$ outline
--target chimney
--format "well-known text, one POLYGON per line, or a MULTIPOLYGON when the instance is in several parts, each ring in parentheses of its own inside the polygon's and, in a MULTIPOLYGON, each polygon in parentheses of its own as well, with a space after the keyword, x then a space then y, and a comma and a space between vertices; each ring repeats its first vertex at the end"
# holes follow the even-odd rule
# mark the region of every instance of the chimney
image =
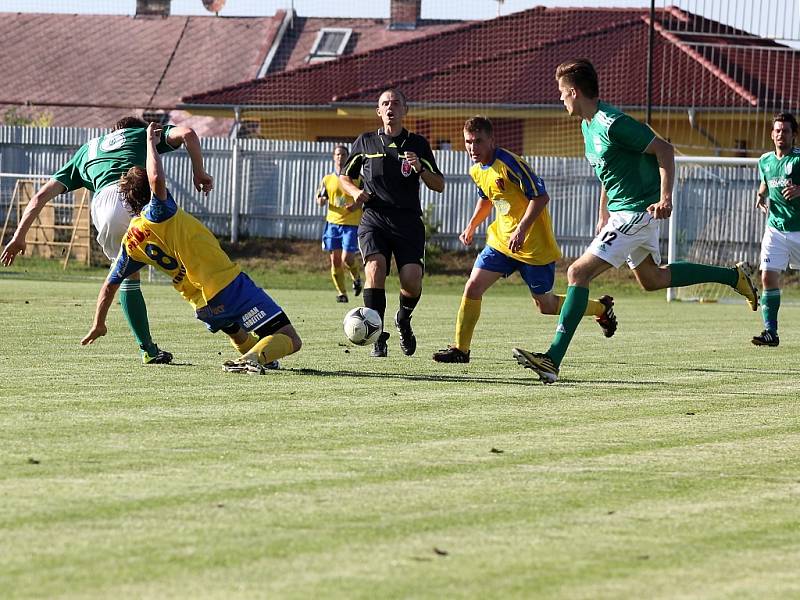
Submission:
POLYGON ((168 17, 170 14, 171 0, 136 0, 136 11, 135 16, 138 17, 142 16, 149 17, 168 17))
POLYGON ((390 18, 389 29, 398 30, 412 30, 416 28, 420 19, 421 9, 421 0, 390 0, 390 18))

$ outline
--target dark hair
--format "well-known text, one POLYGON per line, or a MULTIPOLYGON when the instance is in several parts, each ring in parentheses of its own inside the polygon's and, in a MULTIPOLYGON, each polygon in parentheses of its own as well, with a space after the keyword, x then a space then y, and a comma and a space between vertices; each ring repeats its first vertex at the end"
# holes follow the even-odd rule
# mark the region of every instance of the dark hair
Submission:
POLYGON ((774 127, 775 122, 784 122, 789 123, 793 134, 797 134, 798 129, 798 125, 797 121, 794 116, 790 113, 786 112, 776 113, 773 118, 772 122, 774 127))
POLYGON ((126 129, 131 128, 142 128, 146 129, 148 127, 148 123, 142 119, 134 116, 126 116, 116 122, 112 130, 126 129))
POLYGON ((493 137, 493 126, 490 120, 484 116, 479 115, 467 119, 464 125, 464 131, 471 133, 482 132, 486 133, 489 137, 493 137))
POLYGON ((134 166, 129 169, 125 175, 122 175, 119 181, 119 190, 123 194, 124 198, 123 202, 132 216, 138 215, 150 201, 151 193, 148 177, 146 170, 142 167, 134 166))
POLYGON ((399 97, 403 105, 407 108, 407 99, 404 93, 398 89, 394 88, 389 88, 382 91, 379 95, 378 100, 378 104, 380 104, 380 99, 382 95, 388 92, 392 92, 398 97, 399 97))
POLYGON ((593 99, 599 97, 599 88, 598 77, 595 68, 589 60, 584 58, 572 59, 561 63, 557 68, 555 73, 555 77, 558 82, 563 77, 565 82, 571 86, 580 90, 588 98, 593 99))
POLYGON ((344 145, 339 144, 341 145, 336 145, 334 148, 334 155, 337 150, 341 150, 343 151, 345 155, 349 156, 349 149, 344 145))

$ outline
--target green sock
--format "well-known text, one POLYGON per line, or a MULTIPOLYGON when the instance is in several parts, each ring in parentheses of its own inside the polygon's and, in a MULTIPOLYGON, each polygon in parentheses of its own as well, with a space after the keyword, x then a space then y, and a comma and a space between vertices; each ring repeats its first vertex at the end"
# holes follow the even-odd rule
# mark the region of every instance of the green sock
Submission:
POLYGON ((765 330, 777 334, 778 330, 778 313, 781 301, 781 290, 779 289, 765 289, 762 294, 760 299, 762 308, 762 314, 765 330))
POLYGON ((589 289, 584 287, 568 286, 566 296, 560 314, 557 330, 547 354, 558 367, 561 363, 573 336, 586 311, 589 297, 589 289))
POLYGON ((695 284, 713 282, 728 285, 734 288, 738 281, 738 272, 736 268, 722 267, 693 263, 683 262, 669 263, 671 278, 670 287, 682 287, 695 284))
POLYGON ((119 299, 122 310, 128 324, 140 348, 153 356, 157 351, 157 347, 153 342, 151 337, 145 301, 140 288, 140 281, 136 280, 126 280, 121 283, 119 299))

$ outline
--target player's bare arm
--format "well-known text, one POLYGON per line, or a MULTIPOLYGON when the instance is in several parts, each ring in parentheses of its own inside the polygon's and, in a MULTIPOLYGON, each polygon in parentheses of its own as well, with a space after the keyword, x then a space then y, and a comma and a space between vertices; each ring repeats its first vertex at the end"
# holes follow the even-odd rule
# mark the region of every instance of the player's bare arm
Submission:
POLYGON ((58 195, 66 191, 66 187, 62 184, 55 180, 49 180, 46 184, 39 189, 28 204, 23 214, 12 238, 3 250, 0 260, 4 266, 10 266, 13 262, 17 254, 24 254, 26 247, 25 238, 30 228, 46 204, 58 195))
POLYGON ((521 249, 530 228, 542 212, 549 202, 549 194, 545 194, 537 196, 530 200, 526 211, 509 240, 509 250, 516 252, 521 249))
POLYGON ((154 123, 150 123, 147 129, 147 156, 146 167, 150 188, 157 198, 163 200, 167 197, 165 177, 161 158, 157 150, 157 146, 161 139, 162 130, 160 126, 154 123))
POLYGON ((444 190, 445 183, 443 175, 435 173, 426 168, 416 153, 408 151, 405 154, 406 160, 410 163, 415 172, 419 173, 422 180, 428 188, 435 192, 442 193, 444 190))
POLYGON ((487 219, 491 213, 492 209, 492 205, 491 201, 485 198, 480 198, 476 204, 473 214, 463 232, 459 235, 459 239, 465 246, 469 246, 473 243, 474 237, 474 233, 479 225, 487 219))
POLYGON ((759 186, 756 196, 755 208, 761 210, 762 214, 767 214, 768 210, 767 202, 768 192, 768 187, 766 183, 762 181, 759 186))
POLYGON ((347 204, 344 208, 349 212, 353 212, 362 208, 365 201, 357 199, 352 202, 347 204))
POLYGON ((194 130, 190 128, 178 126, 171 129, 167 137, 167 142, 172 146, 176 148, 184 144, 192 164, 194 185, 197 191, 208 193, 213 189, 213 177, 205 171, 204 166, 202 152, 200 145, 199 138, 194 130))
POLYGON ((664 140, 656 136, 644 151, 645 153, 655 155, 658 162, 661 180, 660 201, 647 207, 647 211, 656 219, 665 219, 670 217, 672 210, 672 193, 674 182, 674 174, 675 170, 674 161, 674 149, 672 145, 664 140))
POLYGON ((106 320, 108 312, 114 300, 119 284, 114 284, 106 281, 100 291, 98 296, 94 320, 92 327, 88 333, 82 338, 81 345, 86 345, 91 344, 98 338, 106 335, 107 331, 106 320))
POLYGON ((601 191, 600 195, 598 219, 596 230, 597 235, 604 228, 608 221, 610 215, 608 209, 608 196, 604 186, 601 183, 601 191))
POLYGON ((362 206, 369 199, 369 195, 367 191, 358 187, 351 177, 341 174, 339 178, 342 187, 347 195, 352 197, 356 202, 360 202, 362 206))

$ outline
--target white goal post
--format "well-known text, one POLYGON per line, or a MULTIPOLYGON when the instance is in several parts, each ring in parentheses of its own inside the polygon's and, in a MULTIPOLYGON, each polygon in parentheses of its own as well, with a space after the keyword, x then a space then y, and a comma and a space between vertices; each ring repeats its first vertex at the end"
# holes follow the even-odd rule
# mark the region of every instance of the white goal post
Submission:
MULTIPOLYGON (((739 261, 756 264, 764 223, 764 216, 755 209, 755 199, 758 183, 757 158, 675 156, 676 167, 673 210, 668 227, 668 263, 683 260, 720 265, 729 265, 739 261)), ((668 288, 666 301, 681 300, 716 301, 727 294, 726 286, 715 284, 704 284, 685 288, 668 288)))

